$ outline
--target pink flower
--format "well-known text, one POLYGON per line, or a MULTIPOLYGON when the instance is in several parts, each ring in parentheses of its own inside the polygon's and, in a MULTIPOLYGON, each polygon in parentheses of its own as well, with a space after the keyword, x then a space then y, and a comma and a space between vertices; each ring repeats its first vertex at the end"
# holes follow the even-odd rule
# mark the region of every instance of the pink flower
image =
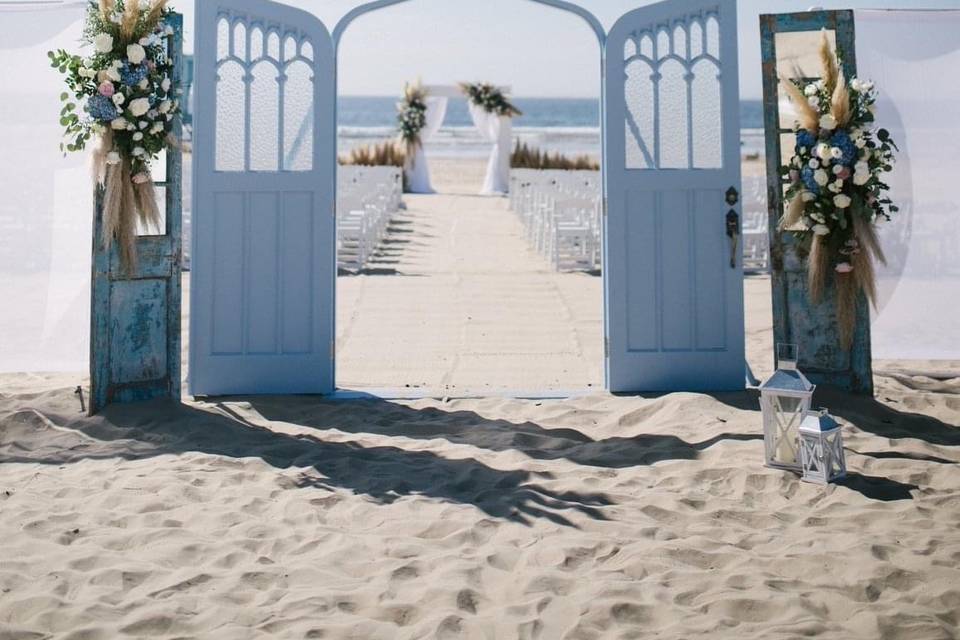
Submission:
POLYGON ((847 262, 843 262, 836 265, 835 270, 837 273, 844 274, 849 273, 853 271, 853 266, 847 262))
POLYGON ((838 174, 838 177, 843 180, 847 180, 851 176, 851 172, 849 168, 847 167, 843 167, 842 171, 838 174))
POLYGON ((112 82, 105 81, 100 84, 98 88, 98 92, 102 95, 109 98, 113 96, 115 92, 115 88, 112 82))
POLYGON ((137 174, 132 177, 132 181, 136 184, 143 184, 150 181, 150 175, 144 172, 142 172, 137 174))

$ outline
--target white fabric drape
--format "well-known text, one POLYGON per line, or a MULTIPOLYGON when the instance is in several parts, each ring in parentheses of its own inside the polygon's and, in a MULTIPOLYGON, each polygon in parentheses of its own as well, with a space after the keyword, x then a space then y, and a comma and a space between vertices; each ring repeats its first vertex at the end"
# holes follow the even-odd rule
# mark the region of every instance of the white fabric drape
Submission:
POLYGON ((469 111, 474 124, 485 139, 493 145, 488 163, 484 184, 480 192, 481 195, 501 195, 509 192, 509 182, 512 128, 512 120, 508 117, 499 116, 488 112, 471 102, 469 106, 469 111))
POLYGON ((892 198, 902 209, 895 219, 881 228, 881 239, 890 264, 878 271, 880 303, 872 324, 873 357, 880 359, 906 359, 911 360, 960 359, 960 316, 957 312, 957 301, 960 297, 960 193, 957 189, 957 151, 960 147, 960 84, 953 81, 960 66, 960 11, 855 11, 858 74, 862 80, 874 80, 880 93, 876 124, 889 130, 901 149, 890 181, 892 198))
POLYGON ((75 153, 66 158, 58 150, 61 137, 59 118, 61 85, 59 73, 50 68, 46 52, 53 49, 75 50, 80 38, 85 2, 67 5, 30 7, 0 7, 0 68, 4 77, 0 87, 0 186, 0 372, 42 372, 65 371, 83 373, 88 366, 91 243, 92 223, 92 186, 85 156, 75 153))
POLYGON ((429 168, 423 145, 438 132, 444 121, 446 114, 448 101, 447 97, 428 96, 425 101, 427 106, 425 127, 421 130, 421 145, 417 147, 414 157, 408 160, 406 170, 409 192, 419 194, 430 194, 435 193, 431 183, 429 168))

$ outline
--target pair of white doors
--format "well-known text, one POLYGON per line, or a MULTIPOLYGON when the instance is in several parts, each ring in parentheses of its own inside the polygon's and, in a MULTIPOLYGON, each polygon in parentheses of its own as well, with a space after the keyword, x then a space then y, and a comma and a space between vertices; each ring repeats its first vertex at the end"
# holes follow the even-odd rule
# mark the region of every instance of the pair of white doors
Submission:
MULTIPOLYGON (((264 0, 197 0, 196 5, 193 243, 190 336, 190 390, 195 395, 308 393, 327 394, 334 391, 335 343, 336 41, 312 14, 264 0)), ((743 389, 744 353, 742 264, 731 234, 736 228, 740 206, 739 107, 735 0, 669 0, 630 11, 606 35, 594 20, 603 58, 604 282, 606 377, 611 392, 743 389)), ((535 0, 570 10, 562 0, 535 0)), ((371 8, 403 0, 371 2, 371 8)))

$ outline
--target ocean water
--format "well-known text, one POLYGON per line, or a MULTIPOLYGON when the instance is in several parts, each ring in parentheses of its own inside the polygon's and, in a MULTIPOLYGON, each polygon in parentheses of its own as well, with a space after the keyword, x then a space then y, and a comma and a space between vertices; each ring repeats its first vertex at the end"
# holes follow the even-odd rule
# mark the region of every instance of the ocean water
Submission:
MULTIPOLYGON (((585 154, 600 156, 599 100, 589 99, 543 98, 518 98, 513 101, 524 114, 514 120, 514 138, 549 151, 575 155, 585 154)), ((339 127, 341 151, 395 137, 396 106, 398 99, 394 97, 358 97, 344 96, 339 99, 339 127)), ((473 128, 465 99, 450 100, 444 125, 437 135, 425 144, 426 152, 433 157, 485 157, 489 152, 489 147, 473 128)), ((741 106, 742 153, 747 154, 763 153, 762 103, 758 101, 742 101, 741 106)))

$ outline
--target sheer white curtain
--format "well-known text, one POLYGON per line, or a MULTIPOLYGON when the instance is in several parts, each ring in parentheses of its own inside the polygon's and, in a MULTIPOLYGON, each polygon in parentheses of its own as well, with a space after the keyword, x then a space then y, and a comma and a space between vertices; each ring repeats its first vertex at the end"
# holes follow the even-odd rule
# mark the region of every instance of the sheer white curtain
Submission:
POLYGON ((484 184, 480 191, 481 195, 501 195, 509 192, 509 182, 512 128, 512 120, 508 117, 503 117, 488 112, 471 102, 469 106, 469 111, 474 124, 485 139, 493 145, 488 163, 484 184))
POLYGON ((858 75, 876 82, 880 95, 877 116, 878 125, 888 129, 902 150, 890 181, 892 198, 902 209, 893 221, 881 227, 881 237, 889 265, 879 269, 880 304, 871 325, 874 358, 914 360, 960 359, 960 316, 957 312, 957 302, 960 298, 960 196, 957 187, 957 152, 960 148, 960 84, 955 82, 960 64, 960 11, 855 11, 858 75))
POLYGON ((64 158, 57 148, 62 138, 59 123, 61 76, 50 68, 46 51, 61 48, 75 50, 80 37, 85 6, 84 2, 53 6, 0 6, 0 68, 4 77, 0 87, 0 287, 0 372, 85 371, 88 365, 92 199, 92 189, 86 159, 81 153, 64 158))
POLYGON ((426 115, 426 123, 421 132, 421 145, 417 147, 413 160, 408 159, 406 170, 409 190, 413 193, 430 194, 435 192, 432 186, 428 164, 423 145, 438 132, 444 121, 446 114, 448 101, 447 97, 427 96, 426 101, 427 108, 426 115))

